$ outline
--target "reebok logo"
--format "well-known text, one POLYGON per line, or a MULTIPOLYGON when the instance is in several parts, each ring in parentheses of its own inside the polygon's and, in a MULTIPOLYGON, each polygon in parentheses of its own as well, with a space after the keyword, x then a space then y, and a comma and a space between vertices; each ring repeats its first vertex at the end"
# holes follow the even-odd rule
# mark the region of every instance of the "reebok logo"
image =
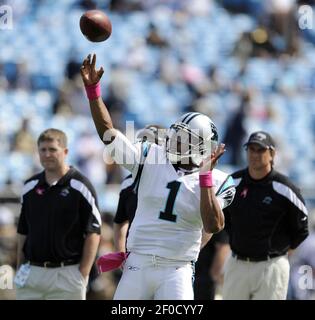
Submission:
POLYGON ((133 271, 137 271, 141 269, 138 267, 132 266, 128 266, 128 270, 133 271))

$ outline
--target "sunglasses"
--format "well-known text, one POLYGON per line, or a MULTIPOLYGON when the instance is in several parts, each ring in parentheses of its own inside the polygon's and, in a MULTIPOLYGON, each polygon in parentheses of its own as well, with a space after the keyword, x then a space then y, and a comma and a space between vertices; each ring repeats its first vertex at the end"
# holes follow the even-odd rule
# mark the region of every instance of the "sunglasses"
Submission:
POLYGON ((270 148, 256 147, 250 146, 246 146, 245 150, 248 151, 255 153, 263 153, 270 148))

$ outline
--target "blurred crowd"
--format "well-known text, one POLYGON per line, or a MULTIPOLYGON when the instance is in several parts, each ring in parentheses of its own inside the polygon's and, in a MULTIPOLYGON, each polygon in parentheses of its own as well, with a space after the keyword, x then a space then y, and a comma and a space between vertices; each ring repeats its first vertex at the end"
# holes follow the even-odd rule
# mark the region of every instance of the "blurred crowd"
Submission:
MULTIPOLYGON (((0 52, 0 184, 0 265, 15 265, 15 225, 19 212, 18 199, 24 179, 41 170, 36 153, 36 140, 39 132, 51 126, 65 131, 69 138, 69 162, 87 175, 97 189, 104 222, 99 255, 113 250, 112 218, 117 206, 119 185, 126 174, 118 165, 105 163, 103 156, 103 146, 96 134, 79 74, 80 63, 89 52, 96 52, 99 66, 103 64, 105 72, 102 90, 104 99, 118 128, 125 132, 127 121, 134 121, 137 130, 150 122, 168 126, 183 112, 198 111, 209 115, 219 128, 220 140, 226 143, 227 151, 219 165, 229 172, 244 165, 244 154, 242 146, 249 133, 258 129, 266 130, 274 136, 277 143, 276 165, 307 193, 309 209, 315 216, 315 191, 313 185, 315 174, 314 142, 315 138, 315 33, 311 30, 300 30, 298 23, 300 5, 314 6, 314 1, 276 0, 193 0, 60 0, 7 0, 2 2, 11 6, 13 13, 13 30, 0 30, 0 41, 5 44, 0 52), (91 44, 80 33, 78 22, 81 14, 87 9, 101 8, 110 16, 113 26, 113 35, 103 44, 91 44)), ((96 270, 90 281, 89 297, 111 299, 119 276, 119 271, 98 276, 96 270)), ((315 263, 310 257, 309 250, 314 251, 314 235, 293 257, 295 276, 299 265, 308 264, 315 268, 315 263)), ((293 275, 290 298, 299 299, 314 298, 314 289, 300 293, 293 275)), ((12 298, 12 290, 0 290, 0 295, 12 298)))

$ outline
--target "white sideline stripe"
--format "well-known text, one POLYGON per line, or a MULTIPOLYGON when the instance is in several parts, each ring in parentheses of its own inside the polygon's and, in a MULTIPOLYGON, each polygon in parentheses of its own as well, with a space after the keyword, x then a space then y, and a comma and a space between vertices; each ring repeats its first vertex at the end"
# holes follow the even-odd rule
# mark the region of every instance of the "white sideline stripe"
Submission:
POLYGON ((38 179, 36 180, 32 180, 28 182, 23 186, 21 198, 21 203, 23 203, 23 196, 35 187, 39 181, 38 179))
POLYGON ((274 190, 285 197, 297 207, 306 215, 308 215, 308 212, 304 204, 303 203, 297 196, 293 191, 292 189, 291 189, 287 186, 279 182, 273 182, 273 186, 274 190))
POLYGON ((95 199, 92 194, 86 186, 80 181, 73 179, 71 179, 70 183, 71 187, 75 189, 81 193, 92 207, 92 212, 95 217, 100 225, 101 225, 101 216, 95 204, 95 199))
POLYGON ((233 178, 235 186, 235 187, 238 186, 242 179, 243 178, 233 178))

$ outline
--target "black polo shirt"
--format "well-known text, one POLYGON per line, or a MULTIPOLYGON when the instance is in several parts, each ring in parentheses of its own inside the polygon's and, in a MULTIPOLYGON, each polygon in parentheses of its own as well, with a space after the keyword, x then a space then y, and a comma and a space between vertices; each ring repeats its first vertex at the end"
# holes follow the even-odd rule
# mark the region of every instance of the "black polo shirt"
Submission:
POLYGON ((281 255, 286 253, 290 248, 295 249, 308 235, 308 221, 307 210, 303 199, 298 189, 291 183, 287 177, 274 170, 261 180, 255 180, 250 177, 247 169, 235 172, 232 176, 236 185, 236 195, 231 205, 224 209, 226 228, 229 234, 231 249, 238 255, 247 257, 256 258, 268 255, 281 255))
POLYGON ((57 262, 68 260, 75 260, 79 261, 81 259, 85 236, 89 233, 95 233, 100 234, 101 222, 101 217, 97 205, 97 200, 95 191, 89 180, 74 168, 72 167, 55 185, 49 186, 46 181, 44 172, 36 175, 26 181, 24 185, 22 197, 22 207, 17 231, 19 234, 26 235, 26 241, 23 249, 26 259, 35 262, 44 262, 46 261, 57 262))

